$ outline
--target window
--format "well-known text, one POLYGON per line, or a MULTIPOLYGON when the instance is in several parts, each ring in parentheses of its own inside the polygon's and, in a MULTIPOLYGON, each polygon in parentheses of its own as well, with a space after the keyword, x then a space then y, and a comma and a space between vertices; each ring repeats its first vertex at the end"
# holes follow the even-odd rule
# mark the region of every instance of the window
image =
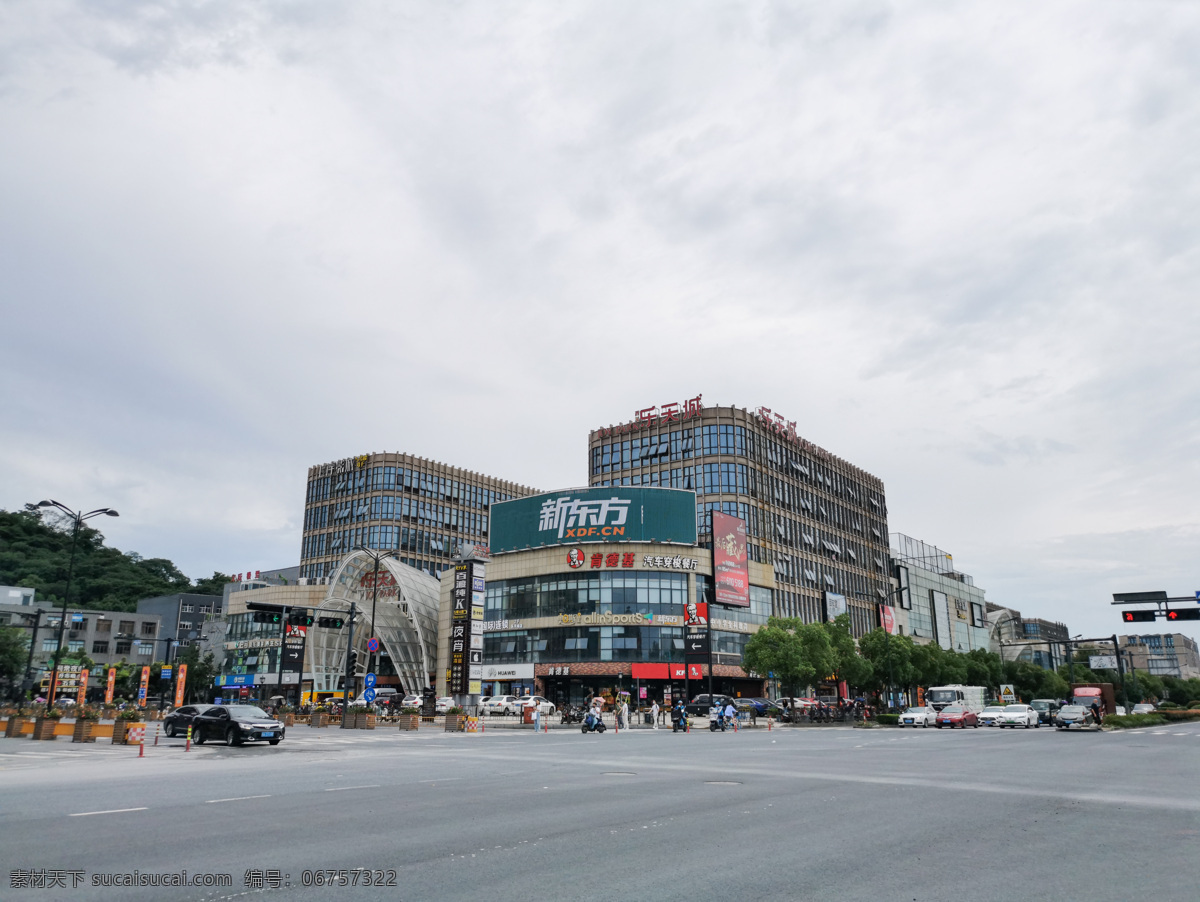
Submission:
POLYGON ((192 623, 189 621, 179 621, 179 629, 184 630, 192 628, 192 623))
POLYGON ((84 649, 84 640, 70 640, 68 643, 68 651, 73 652, 82 652, 84 649))
POLYGON ((112 621, 105 619, 98 619, 95 625, 95 633, 111 633, 112 621))
POLYGON ((115 653, 117 655, 126 655, 130 653, 132 645, 131 640, 119 640, 116 642, 115 653))
POLYGON ((57 650, 57 640, 54 638, 43 638, 42 651, 53 652, 57 650))
POLYGON ((194 605, 190 604, 181 604, 181 613, 192 613, 194 610, 194 605))
POLYGON ((92 654, 107 654, 109 650, 109 643, 106 639, 105 641, 93 641, 92 654))
POLYGON ((579 637, 577 638, 566 638, 564 646, 564 650, 586 650, 588 646, 589 637, 579 637))
POLYGON ((153 643, 138 643, 137 655, 143 657, 150 657, 153 651, 153 643))
POLYGON ((134 631, 134 621, 119 621, 118 632, 122 634, 132 634, 134 631))
POLYGON ((155 636, 157 630, 155 622, 150 621, 141 623, 141 636, 155 636))

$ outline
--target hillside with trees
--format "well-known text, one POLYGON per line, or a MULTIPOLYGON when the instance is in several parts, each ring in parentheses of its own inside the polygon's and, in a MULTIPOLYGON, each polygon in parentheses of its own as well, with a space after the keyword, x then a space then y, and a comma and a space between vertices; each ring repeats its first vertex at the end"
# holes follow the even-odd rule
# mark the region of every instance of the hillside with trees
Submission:
MULTIPOLYGON (((216 572, 210 577, 194 581, 180 571, 172 561, 164 558, 144 558, 135 552, 124 552, 106 545, 101 531, 84 524, 79 533, 69 603, 73 607, 102 610, 133 611, 139 599, 184 592, 219 596, 230 577, 216 572)), ((25 510, 11 512, 0 509, 0 585, 26 586, 37 590, 37 600, 61 603, 66 587, 72 539, 72 521, 63 515, 27 506, 25 510)))

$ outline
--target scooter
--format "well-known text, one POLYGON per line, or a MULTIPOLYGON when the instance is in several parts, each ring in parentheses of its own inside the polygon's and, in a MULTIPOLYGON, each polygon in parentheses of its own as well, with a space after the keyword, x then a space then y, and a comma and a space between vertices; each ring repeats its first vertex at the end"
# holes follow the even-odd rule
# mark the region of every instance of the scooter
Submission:
POLYGON ((600 718, 588 713, 584 718, 581 732, 585 734, 590 732, 601 733, 606 732, 606 726, 600 718))
POLYGON ((724 718, 719 708, 711 708, 709 714, 709 726, 710 732, 714 732, 718 730, 725 731, 724 718))
POLYGON ((584 719, 584 714, 582 710, 568 705, 562 709, 561 716, 561 724, 582 723, 584 719))

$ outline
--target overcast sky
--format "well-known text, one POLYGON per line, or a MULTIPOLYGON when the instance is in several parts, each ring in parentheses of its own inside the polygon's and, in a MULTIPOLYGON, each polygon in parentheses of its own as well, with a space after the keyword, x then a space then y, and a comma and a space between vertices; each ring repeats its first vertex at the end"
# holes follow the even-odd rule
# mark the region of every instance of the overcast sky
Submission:
POLYGON ((764 405, 796 421, 800 434, 885 480, 891 528, 943 547, 993 600, 1090 636, 1122 630, 1110 593, 1159 589, 1188 597, 1200 588, 1200 172, 1200 5, 1189 3, 306 3, 36 2, 0 2, 0 423, 0 507, 53 498, 84 509, 113 505, 122 515, 101 525, 115 547, 173 559, 192 577, 298 564, 306 467, 355 454, 398 449, 546 489, 585 484, 588 429, 630 419, 637 408, 703 395, 706 404, 764 405))

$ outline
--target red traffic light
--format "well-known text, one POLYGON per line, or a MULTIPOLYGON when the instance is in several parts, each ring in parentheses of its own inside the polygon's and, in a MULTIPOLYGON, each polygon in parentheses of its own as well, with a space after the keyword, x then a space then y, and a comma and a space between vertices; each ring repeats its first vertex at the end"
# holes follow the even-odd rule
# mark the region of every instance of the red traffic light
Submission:
POLYGON ((1124 622, 1153 622, 1156 618, 1156 611, 1150 610, 1148 611, 1124 611, 1122 615, 1124 622))
POLYGON ((1166 615, 1167 619, 1172 621, 1185 620, 1200 620, 1200 607, 1193 609, 1169 609, 1166 615))

